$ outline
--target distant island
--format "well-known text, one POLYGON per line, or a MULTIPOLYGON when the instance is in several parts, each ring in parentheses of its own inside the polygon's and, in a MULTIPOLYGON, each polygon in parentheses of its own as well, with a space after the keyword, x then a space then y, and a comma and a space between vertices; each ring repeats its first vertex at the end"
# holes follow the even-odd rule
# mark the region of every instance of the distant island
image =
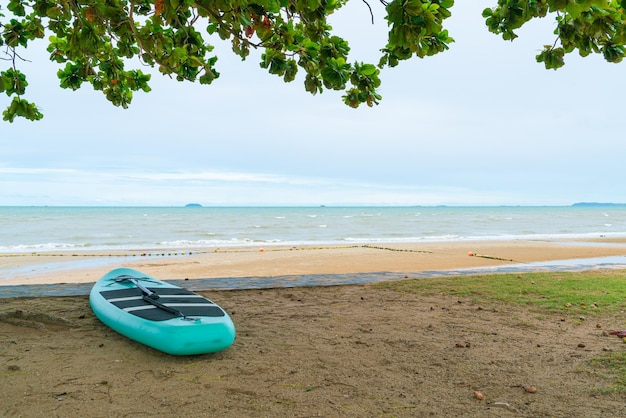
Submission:
POLYGON ((184 206, 186 207, 202 207, 202 205, 198 203, 189 203, 184 206))
POLYGON ((590 202, 578 202, 580 203, 575 203, 571 206, 578 207, 622 207, 626 206, 626 203, 612 203, 590 202))

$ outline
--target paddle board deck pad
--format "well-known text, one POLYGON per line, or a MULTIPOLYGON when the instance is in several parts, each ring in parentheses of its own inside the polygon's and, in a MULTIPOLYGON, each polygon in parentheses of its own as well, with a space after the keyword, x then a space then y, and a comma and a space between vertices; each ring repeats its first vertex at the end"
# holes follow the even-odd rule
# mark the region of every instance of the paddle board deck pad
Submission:
POLYGON ((236 334, 234 325, 228 314, 219 306, 205 297, 180 287, 159 280, 132 269, 119 268, 109 272, 94 284, 91 290, 89 300, 95 315, 105 324, 122 335, 163 352, 174 355, 194 355, 221 351, 232 345, 236 334))

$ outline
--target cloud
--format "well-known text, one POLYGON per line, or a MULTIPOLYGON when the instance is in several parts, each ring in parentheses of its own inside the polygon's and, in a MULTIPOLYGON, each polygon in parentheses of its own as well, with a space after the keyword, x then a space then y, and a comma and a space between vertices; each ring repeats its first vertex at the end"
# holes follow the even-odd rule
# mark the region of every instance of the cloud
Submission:
POLYGON ((79 173, 79 170, 69 169, 33 168, 2 167, 0 165, 0 174, 17 175, 34 175, 38 176, 43 175, 59 175, 57 174, 75 175, 79 173))
POLYGON ((438 204, 447 199, 451 204, 462 203, 472 195, 471 191, 458 188, 434 187, 420 184, 404 185, 333 178, 315 177, 282 176, 264 173, 203 171, 187 172, 104 171, 57 168, 28 168, 0 167, 0 173, 5 175, 0 182, 0 190, 7 204, 23 204, 25 200, 34 205, 76 205, 87 204, 142 205, 179 205, 191 201, 212 205, 244 205, 248 204, 269 205, 283 204, 292 205, 344 204, 353 205, 393 205, 438 204), (445 198, 454 194, 455 199, 445 198))

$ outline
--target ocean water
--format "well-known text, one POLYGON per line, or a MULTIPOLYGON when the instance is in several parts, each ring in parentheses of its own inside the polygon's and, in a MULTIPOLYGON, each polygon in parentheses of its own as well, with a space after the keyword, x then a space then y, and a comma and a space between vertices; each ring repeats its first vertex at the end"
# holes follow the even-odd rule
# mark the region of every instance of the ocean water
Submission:
POLYGON ((333 245, 482 240, 553 239, 566 241, 579 238, 626 237, 626 206, 589 207, 585 206, 561 207, 0 207, 0 253, 26 253, 134 250, 205 250, 228 247, 286 245, 333 245))

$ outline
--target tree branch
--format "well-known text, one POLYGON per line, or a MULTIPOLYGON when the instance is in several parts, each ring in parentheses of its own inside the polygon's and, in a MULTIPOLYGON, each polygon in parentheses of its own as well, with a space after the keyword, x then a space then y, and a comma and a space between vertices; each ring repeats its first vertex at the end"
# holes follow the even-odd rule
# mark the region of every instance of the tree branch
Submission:
POLYGON ((371 18, 371 21, 373 25, 374 23, 374 17, 372 9, 370 5, 366 0, 362 0, 367 6, 369 10, 371 18))
MULTIPOLYGON (((165 65, 147 48, 145 46, 142 39, 138 33, 137 28, 135 24, 133 14, 134 14, 135 0, 132 0, 129 6, 129 11, 128 15, 129 19, 129 24, 140 50, 138 55, 141 60, 141 53, 142 51, 148 54, 154 61, 156 63, 168 69, 168 71, 173 71, 170 67, 165 65)), ((171 78, 170 74, 167 75, 171 78)))

